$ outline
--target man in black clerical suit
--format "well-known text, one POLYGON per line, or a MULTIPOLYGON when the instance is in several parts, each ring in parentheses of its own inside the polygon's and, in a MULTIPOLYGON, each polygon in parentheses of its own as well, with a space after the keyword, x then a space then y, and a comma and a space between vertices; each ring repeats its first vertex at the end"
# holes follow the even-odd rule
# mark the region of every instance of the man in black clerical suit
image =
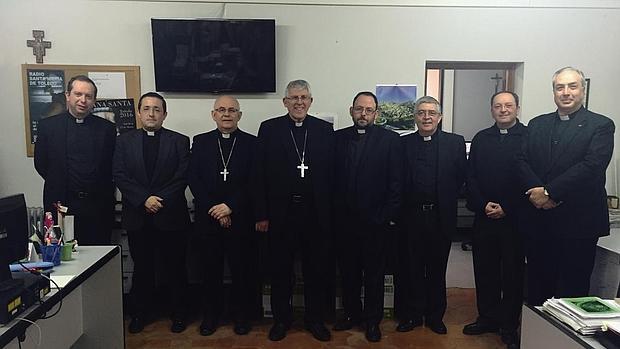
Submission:
POLYGON ((464 138, 460 135, 444 132, 437 128, 442 117, 439 103, 434 97, 424 96, 416 101, 414 110, 415 120, 418 129, 415 133, 404 137, 405 157, 405 169, 404 190, 401 225, 403 225, 399 245, 404 248, 399 251, 399 263, 400 271, 396 278, 399 299, 395 300, 400 321, 396 331, 404 332, 409 331, 425 322, 426 326, 437 334, 447 334, 447 329, 442 319, 446 309, 446 268, 451 245, 451 238, 456 229, 457 198, 464 182, 466 170, 466 158, 464 138))
POLYGON ((526 205, 522 216, 521 227, 526 239, 528 283, 528 304, 540 305, 549 298, 588 296, 590 276, 593 268, 598 238, 609 234, 609 222, 605 188, 606 170, 613 153, 615 125, 612 120, 602 115, 586 110, 583 106, 585 91, 585 78, 580 70, 566 66, 554 73, 552 81, 556 111, 538 116, 529 122, 527 140, 518 159, 522 187, 531 204, 526 205))
POLYGON ((384 283, 384 273, 389 230, 389 224, 395 219, 400 203, 402 184, 402 151, 399 134, 374 125, 378 106, 377 97, 371 92, 360 92, 355 97, 349 111, 355 125, 336 131, 335 231, 336 241, 336 254, 339 258, 345 316, 335 324, 334 331, 350 330, 354 325, 364 322, 366 326, 365 337, 372 342, 381 341, 379 325, 383 317, 384 283), (365 291, 363 311, 360 296, 362 283, 365 291))
POLYGON ((129 332, 134 333, 142 331, 151 308, 161 302, 154 302, 155 288, 160 285, 162 280, 168 283, 170 289, 172 312, 171 332, 181 332, 186 328, 185 317, 186 256, 187 232, 189 220, 185 191, 187 184, 187 170, 190 158, 188 137, 161 127, 167 115, 166 103, 162 96, 152 91, 141 96, 138 105, 138 112, 143 128, 124 133, 119 137, 114 156, 114 179, 122 194, 122 227, 127 230, 129 246, 134 265, 131 294, 132 306, 132 319, 129 325, 129 332))
POLYGON ((476 322, 466 325, 463 330, 463 334, 476 335, 501 330, 502 339, 508 346, 516 346, 518 341, 517 330, 519 325, 523 296, 524 255, 522 238, 517 229, 517 222, 519 202, 525 199, 518 185, 518 174, 515 155, 519 152, 527 131, 517 118, 519 110, 519 98, 514 92, 500 91, 491 96, 491 114, 495 121, 494 125, 477 133, 472 142, 469 156, 467 178, 467 207, 475 213, 473 243, 473 257, 478 314, 476 322))
POLYGON ((313 100, 309 84, 303 80, 295 80, 288 84, 283 102, 289 114, 263 121, 259 130, 258 179, 260 184, 256 186, 256 207, 257 217, 256 230, 268 232, 268 238, 271 279, 271 305, 275 322, 269 333, 269 340, 278 341, 284 338, 293 320, 291 301, 293 264, 296 251, 300 250, 304 283, 305 325, 317 340, 328 341, 332 336, 324 324, 324 309, 326 300, 327 284, 325 277, 329 269, 327 258, 330 245, 333 167, 333 127, 329 123, 307 114, 313 100))
POLYGON ((254 227, 255 222, 250 192, 252 173, 253 154, 256 148, 256 137, 238 129, 238 123, 242 115, 238 101, 230 96, 220 96, 215 101, 211 115, 217 126, 215 130, 195 136, 193 142, 189 173, 189 184, 195 199, 195 231, 200 236, 204 259, 204 278, 203 320, 200 326, 200 334, 206 336, 212 335, 216 331, 224 302, 223 284, 224 261, 227 257, 232 279, 232 290, 230 300, 231 315, 234 321, 234 333, 241 335, 247 334, 251 328, 249 321, 256 309, 255 301, 260 291, 257 280, 258 244, 254 227))
POLYGON ((56 219, 57 209, 53 206, 58 202, 69 208, 68 214, 74 215, 74 227, 75 237, 81 245, 99 245, 110 244, 114 202, 114 188, 112 178, 112 160, 116 138, 116 130, 113 123, 91 114, 96 99, 97 89, 93 81, 84 75, 79 75, 69 79, 66 94, 67 112, 43 119, 38 124, 38 134, 35 147, 34 162, 37 171, 45 181, 43 197, 45 211, 51 211, 56 219))

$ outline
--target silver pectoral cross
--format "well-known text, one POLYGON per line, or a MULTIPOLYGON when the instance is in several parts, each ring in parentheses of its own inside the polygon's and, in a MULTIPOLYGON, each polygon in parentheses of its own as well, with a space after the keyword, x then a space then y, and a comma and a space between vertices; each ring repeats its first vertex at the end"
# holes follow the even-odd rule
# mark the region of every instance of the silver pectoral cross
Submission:
POLYGON ((302 161, 301 164, 296 167, 299 169, 300 169, 300 174, 301 178, 304 178, 305 176, 305 170, 309 170, 309 168, 310 167, 306 166, 302 161))
POLYGON ((223 180, 226 181, 227 181, 227 176, 229 173, 229 172, 226 167, 225 169, 224 167, 223 171, 222 171, 219 173, 223 175, 223 180))

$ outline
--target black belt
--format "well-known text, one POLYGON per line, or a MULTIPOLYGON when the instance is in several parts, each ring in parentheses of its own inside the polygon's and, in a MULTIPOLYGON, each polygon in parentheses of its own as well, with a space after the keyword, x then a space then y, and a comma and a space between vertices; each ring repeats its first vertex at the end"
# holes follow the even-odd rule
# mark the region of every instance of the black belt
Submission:
POLYGON ((70 194, 72 197, 80 199, 83 199, 94 196, 92 192, 80 191, 71 191, 70 194))
POLYGON ((296 194, 292 194, 294 195, 291 195, 291 199, 290 199, 292 203, 301 203, 305 202, 304 197, 303 195, 296 194))
POLYGON ((424 203, 422 204, 418 204, 414 205, 415 209, 420 211, 425 212, 437 210, 437 204, 433 203, 424 203))

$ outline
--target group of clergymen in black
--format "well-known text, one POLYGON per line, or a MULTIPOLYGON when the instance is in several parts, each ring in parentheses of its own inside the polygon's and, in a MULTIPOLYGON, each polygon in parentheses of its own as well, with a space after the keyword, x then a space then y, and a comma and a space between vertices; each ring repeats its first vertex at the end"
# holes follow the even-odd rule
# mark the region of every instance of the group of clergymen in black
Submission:
POLYGON ((313 98, 309 84, 302 79, 289 82, 283 102, 288 114, 261 122, 258 138, 237 128, 243 112, 234 96, 218 96, 210 113, 218 128, 194 137, 191 149, 188 137, 162 127, 167 114, 166 100, 156 92, 145 93, 137 103, 142 128, 116 136, 113 124, 91 114, 98 89, 85 75, 72 78, 66 90, 67 112, 40 121, 35 149, 35 167, 45 181, 44 196, 46 210, 60 200, 75 216, 75 233, 81 244, 109 244, 109 196, 115 184, 123 195, 122 226, 127 230, 133 262, 132 317, 128 332, 139 333, 148 322, 155 286, 166 280, 171 286, 173 332, 183 332, 187 324, 185 246, 190 225, 185 192, 188 183, 195 200, 195 221, 192 229, 199 237, 204 280, 202 335, 212 335, 220 324, 224 300, 223 280, 225 258, 232 276, 230 311, 236 335, 249 333, 260 282, 257 277, 258 241, 262 238, 270 285, 273 323, 268 336, 273 342, 284 339, 293 321, 293 263, 299 253, 303 275, 305 328, 320 342, 332 338, 325 324, 333 256, 338 262, 344 312, 332 329, 338 331, 363 328, 368 341, 380 342, 384 303, 384 274, 391 241, 397 241, 395 270, 397 331, 406 332, 423 325, 438 334, 448 333, 443 318, 446 308, 446 269, 457 218, 457 200, 466 182, 467 207, 474 212, 473 253, 478 313, 477 320, 462 329, 468 336, 497 331, 509 347, 517 347, 526 255, 528 276, 527 301, 539 306, 546 298, 587 295, 598 237, 609 234, 604 172, 612 156, 614 125, 611 119, 583 108, 585 78, 580 70, 566 66, 553 74, 552 85, 556 111, 533 118, 527 127, 518 121, 519 97, 511 91, 496 92, 489 101, 494 125, 475 134, 467 161, 464 137, 439 129, 442 113, 439 101, 427 95, 416 100, 414 114, 417 132, 403 136, 373 124, 380 111, 376 96, 370 92, 357 93, 349 110, 354 125, 334 132, 331 124, 308 114, 313 98))

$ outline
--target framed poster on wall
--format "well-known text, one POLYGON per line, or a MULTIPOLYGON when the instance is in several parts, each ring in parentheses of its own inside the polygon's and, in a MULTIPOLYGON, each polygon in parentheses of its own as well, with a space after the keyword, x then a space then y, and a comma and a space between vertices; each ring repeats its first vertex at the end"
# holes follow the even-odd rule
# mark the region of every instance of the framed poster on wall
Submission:
POLYGON ((85 75, 93 79, 98 87, 98 98, 94 114, 104 117, 116 123, 119 134, 131 128, 140 127, 139 122, 135 117, 137 101, 141 94, 140 79, 140 66, 71 65, 31 64, 22 64, 22 73, 24 112, 27 156, 32 158, 37 135, 38 123, 41 119, 64 112, 66 108, 65 90, 67 82, 75 75, 85 75), (108 108, 105 114, 101 109, 99 114, 97 108, 101 108, 114 106, 118 108, 108 108), (118 115, 113 115, 114 111, 119 111, 118 115))

